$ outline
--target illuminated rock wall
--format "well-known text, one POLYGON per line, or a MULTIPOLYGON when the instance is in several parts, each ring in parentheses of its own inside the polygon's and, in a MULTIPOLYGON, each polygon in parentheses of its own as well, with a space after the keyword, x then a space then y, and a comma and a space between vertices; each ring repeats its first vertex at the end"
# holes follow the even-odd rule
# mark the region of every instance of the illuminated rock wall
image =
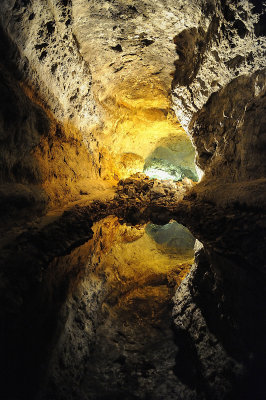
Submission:
MULTIPOLYGON (((108 179, 112 182, 142 170, 146 159, 165 139, 169 142, 180 141, 189 147, 190 143, 171 110, 170 94, 175 48, 173 41, 176 31, 185 22, 179 21, 178 11, 171 1, 166 7, 159 2, 143 5, 140 1, 133 5, 122 2, 112 3, 106 1, 90 4, 84 1, 52 1, 48 3, 5 0, 1 6, 2 43, 3 51, 2 70, 6 71, 3 80, 9 89, 3 100, 13 109, 12 119, 5 121, 8 117, 4 109, 2 133, 4 139, 8 133, 11 142, 2 146, 2 184, 10 183, 8 200, 16 193, 25 199, 25 205, 35 199, 36 207, 43 208, 48 202, 50 207, 83 197, 80 193, 93 193, 96 179, 108 179), (31 108, 37 108, 42 115, 39 127, 35 128, 35 116, 27 111, 31 108), (22 130, 19 141, 14 131, 14 125, 22 130), (18 172, 14 174, 15 167, 18 172)), ((190 17, 198 20, 200 16, 196 15, 190 17)), ((3 186, 2 193, 7 193, 7 189, 3 186)))
POLYGON ((177 58, 175 62, 176 70, 173 83, 173 100, 178 118, 190 134, 197 150, 197 163, 205 173, 208 178, 232 182, 249 180, 265 177, 265 164, 263 160, 263 146, 265 130, 265 57, 263 56, 265 44, 265 3, 255 1, 221 1, 216 7, 210 2, 206 6, 206 26, 199 24, 185 29, 176 35, 175 39, 177 54, 177 58))
POLYGON ((23 210, 30 209, 33 215, 35 211, 43 212, 47 206, 55 207, 62 203, 80 198, 80 193, 90 192, 93 180, 98 176, 98 169, 93 166, 93 158, 82 138, 82 134, 78 125, 74 121, 73 112, 82 119, 87 115, 91 120, 96 118, 93 109, 93 101, 89 93, 90 79, 86 65, 79 56, 72 38, 72 45, 68 39, 67 16, 70 10, 62 5, 53 8, 41 2, 22 2, 6 1, 1 3, 1 104, 1 160, 1 208, 5 217, 6 211, 23 214, 23 210), (80 82, 86 82, 83 88, 80 82))
MULTIPOLYGON (((176 331, 180 337, 181 361, 175 372, 189 390, 195 377, 194 391, 198 391, 200 398, 218 400, 237 399, 231 382, 239 384, 236 390, 242 400, 249 383, 248 399, 255 398, 264 384, 264 378, 257 383, 254 375, 263 372, 261 355, 265 338, 259 322, 264 314, 263 300, 264 285, 262 267, 265 263, 265 221, 263 217, 265 198, 265 54, 265 6, 260 0, 157 0, 115 1, 55 0, 2 0, 1 5, 1 109, 1 209, 5 215, 12 205, 15 210, 51 207, 79 199, 86 193, 94 194, 96 182, 107 179, 113 182, 143 168, 146 161, 158 148, 182 141, 182 150, 189 143, 177 119, 191 137, 196 148, 198 164, 205 173, 205 178, 185 201, 181 215, 188 225, 194 215, 194 229, 206 247, 198 253, 197 266, 176 293, 174 311, 176 331), (250 201, 252 207, 247 220, 245 208, 250 201), (217 210, 216 204, 230 207, 217 210), (240 214, 237 226, 233 221, 240 214), (252 256, 244 254, 251 248, 252 256), (191 370, 195 376, 190 380, 191 370)), ((32 318, 27 282, 38 280, 38 270, 29 255, 20 269, 15 265, 23 279, 14 289, 12 280, 17 271, 11 268, 10 289, 4 296, 7 308, 20 309, 23 297, 13 295, 13 291, 26 292, 28 321, 32 318)), ((49 245, 49 229, 37 239, 39 249, 49 245)), ((62 365, 67 369, 72 353, 67 351, 62 365)), ((23 314, 19 312, 20 331, 26 332, 23 314)), ((16 360, 15 348, 9 337, 8 348, 16 360)), ((71 232, 73 221, 69 222, 60 229, 71 232)), ((94 293, 92 289, 87 298, 92 307, 94 293)), ((102 294, 102 287, 95 285, 96 296, 102 294)), ((69 246, 62 235, 62 251, 69 246)), ((40 256, 37 245, 33 260, 40 256)), ((13 320, 6 332, 14 331, 13 320)), ((150 261, 150 253, 143 253, 143 257, 150 261)), ((109 230, 106 241, 111 240, 109 230)), ((23 344, 23 335, 18 343, 23 344)))
MULTIPOLYGON (((96 178, 108 179, 112 182, 142 170, 146 160, 162 141, 175 142, 183 139, 183 145, 190 146, 188 139, 171 111, 172 103, 179 119, 191 137, 196 148, 198 165, 210 176, 236 180, 260 178, 264 172, 261 164, 262 132, 256 121, 265 114, 263 107, 264 79, 262 70, 265 66, 263 54, 264 39, 263 6, 251 1, 237 2, 233 4, 223 1, 216 4, 212 1, 154 1, 142 2, 106 1, 90 2, 83 0, 64 1, 54 0, 47 3, 41 1, 3 0, 1 7, 1 23, 3 31, 3 67, 11 74, 8 79, 3 76, 3 81, 15 80, 25 93, 25 102, 32 101, 44 109, 50 125, 58 127, 49 130, 45 125, 33 141, 35 117, 30 117, 28 125, 14 108, 14 122, 23 127, 23 141, 32 143, 25 151, 28 165, 34 163, 35 184, 41 185, 43 203, 48 198, 51 204, 80 198, 79 193, 93 192, 92 181, 96 178), (252 126, 256 126, 256 140, 251 134, 252 126), (11 51, 6 52, 5 39, 11 51)), ((21 164, 20 156, 12 150, 14 161, 8 161, 8 155, 3 156, 3 183, 9 181, 15 164, 21 164)), ((26 172, 20 167, 16 179, 16 183, 30 182, 26 172)), ((14 134, 9 135, 16 148, 20 148, 14 134)), ((5 102, 17 96, 11 90, 5 102)), ((13 129, 3 126, 3 136, 13 129)), ((193 170, 192 157, 188 163, 193 170)))

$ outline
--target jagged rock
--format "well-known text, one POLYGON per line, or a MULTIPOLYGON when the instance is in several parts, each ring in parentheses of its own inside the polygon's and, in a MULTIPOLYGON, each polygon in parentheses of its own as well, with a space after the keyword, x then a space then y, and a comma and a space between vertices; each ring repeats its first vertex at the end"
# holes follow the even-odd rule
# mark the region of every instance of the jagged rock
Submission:
POLYGON ((166 195, 165 191, 163 187, 160 187, 156 186, 158 187, 153 187, 151 190, 151 195, 152 197, 156 197, 165 196, 166 195))
MULTIPOLYGON (((180 382, 180 394, 168 393, 163 385, 163 398, 227 400, 265 399, 264 370, 265 327, 261 319, 265 312, 265 122, 265 2, 257 0, 152 0, 128 2, 123 1, 51 0, 3 0, 1 4, 0 27, 0 107, 0 182, 2 231, 8 239, 7 230, 12 226, 13 242, 1 252, 1 319, 3 323, 1 343, 5 345, 1 374, 4 399, 34 399, 42 375, 45 387, 45 372, 37 368, 51 355, 40 352, 57 320, 58 312, 71 281, 72 268, 58 269, 56 261, 51 276, 51 304, 35 309, 34 297, 43 295, 38 291, 48 263, 90 237, 92 217, 115 213, 122 219, 138 224, 140 220, 167 223, 170 218, 179 218, 194 231, 204 245, 194 270, 180 287, 175 297, 174 320, 179 351, 174 371, 180 382), (111 202, 95 202, 87 207, 71 210, 53 224, 43 226, 41 220, 31 224, 31 219, 52 209, 56 220, 56 208, 86 196, 96 197, 96 193, 148 166, 149 162, 194 179, 197 170, 204 177, 196 187, 188 178, 176 183, 153 181, 140 174, 121 181, 111 202), (41 313, 47 313, 49 324, 42 327, 41 313), (57 292, 57 274, 62 274, 62 285, 57 292), (166 150, 167 156, 163 163, 157 156, 166 150), (177 147, 182 155, 174 160, 177 147), (197 167, 193 165, 194 145, 197 167)), ((62 318, 56 328, 56 337, 68 323, 77 326, 78 338, 66 331, 62 346, 63 356, 58 358, 59 369, 55 370, 52 393, 48 393, 46 399, 81 399, 79 366, 89 354, 82 347, 86 329, 93 333, 93 315, 102 292, 102 285, 92 279, 95 290, 88 293, 86 306, 74 298, 69 309, 81 308, 75 320, 62 318), (77 365, 72 360, 73 353, 77 355, 77 365), (60 368, 66 373, 62 383, 60 368), (73 372, 71 386, 68 376, 73 372)), ((123 364, 124 358, 118 356, 118 363, 123 364)))

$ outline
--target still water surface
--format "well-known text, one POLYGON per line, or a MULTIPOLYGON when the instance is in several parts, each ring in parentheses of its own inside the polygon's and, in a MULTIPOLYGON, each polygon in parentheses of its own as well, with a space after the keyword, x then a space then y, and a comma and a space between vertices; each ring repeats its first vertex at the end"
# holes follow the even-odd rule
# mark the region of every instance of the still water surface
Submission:
POLYGON ((121 224, 116 216, 109 216, 93 225, 93 238, 67 256, 57 258, 50 266, 51 271, 67 271, 73 276, 69 284, 67 299, 60 309, 61 330, 57 337, 52 356, 51 369, 48 386, 51 393, 58 382, 62 381, 61 392, 71 396, 88 400, 119 399, 177 399, 183 384, 177 381, 174 371, 178 351, 171 322, 172 297, 177 287, 189 271, 194 260, 194 247, 195 239, 186 228, 174 221, 162 226, 151 224, 135 226, 121 224), (69 393, 69 386, 79 381, 79 393, 69 393))

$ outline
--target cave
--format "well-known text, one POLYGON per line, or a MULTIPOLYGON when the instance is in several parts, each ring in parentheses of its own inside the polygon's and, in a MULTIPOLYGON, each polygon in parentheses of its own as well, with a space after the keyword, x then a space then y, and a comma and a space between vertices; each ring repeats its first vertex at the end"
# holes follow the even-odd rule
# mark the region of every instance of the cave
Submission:
POLYGON ((264 0, 52 0, 2 0, 0 7, 0 220, 1 240, 0 270, 1 324, 0 334, 1 400, 265 400, 266 347, 265 254, 266 228, 265 202, 266 184, 265 26, 266 4, 264 0))

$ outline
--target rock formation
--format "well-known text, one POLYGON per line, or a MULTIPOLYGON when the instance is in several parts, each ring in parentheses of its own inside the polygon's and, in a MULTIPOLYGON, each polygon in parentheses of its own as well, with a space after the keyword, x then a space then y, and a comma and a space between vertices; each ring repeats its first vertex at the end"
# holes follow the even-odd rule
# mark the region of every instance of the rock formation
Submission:
MULTIPOLYGON (((174 219, 188 227, 202 245, 197 244, 195 265, 177 290, 174 299, 173 319, 178 350, 173 371, 178 380, 180 399, 224 400, 233 399, 264 399, 265 338, 265 250, 265 114, 265 29, 266 2, 261 0, 127 0, 48 0, 2 0, 0 18, 0 148, 1 259, 1 284, 2 314, 1 342, 6 344, 1 363, 4 399, 69 399, 82 400, 85 393, 79 392, 78 364, 88 357, 89 351, 77 347, 89 338, 84 333, 86 324, 91 323, 90 332, 95 332, 97 310, 105 290, 103 283, 93 277, 87 295, 83 286, 76 288, 74 283, 80 279, 80 268, 86 261, 86 252, 94 251, 87 243, 75 268, 68 253, 92 237, 91 226, 111 214, 133 225, 151 222, 162 224, 174 219), (153 168, 180 182, 154 180, 146 178, 153 168), (71 296, 75 291, 85 297, 87 314, 79 309, 79 301, 71 296), (66 325, 69 329, 63 338, 66 355, 61 359, 59 333, 66 325), (84 328, 75 330, 70 323, 75 311, 82 315, 77 323, 84 328), (68 365, 66 374, 55 373, 54 382, 48 373, 61 366, 68 365), (58 389, 64 380, 65 392, 58 389), (47 393, 45 385, 53 381, 47 393), (73 338, 74 332, 78 337, 77 343, 73 338)), ((167 400, 178 394, 175 390, 162 391, 167 400)), ((127 399, 146 398, 141 390, 127 399)))

